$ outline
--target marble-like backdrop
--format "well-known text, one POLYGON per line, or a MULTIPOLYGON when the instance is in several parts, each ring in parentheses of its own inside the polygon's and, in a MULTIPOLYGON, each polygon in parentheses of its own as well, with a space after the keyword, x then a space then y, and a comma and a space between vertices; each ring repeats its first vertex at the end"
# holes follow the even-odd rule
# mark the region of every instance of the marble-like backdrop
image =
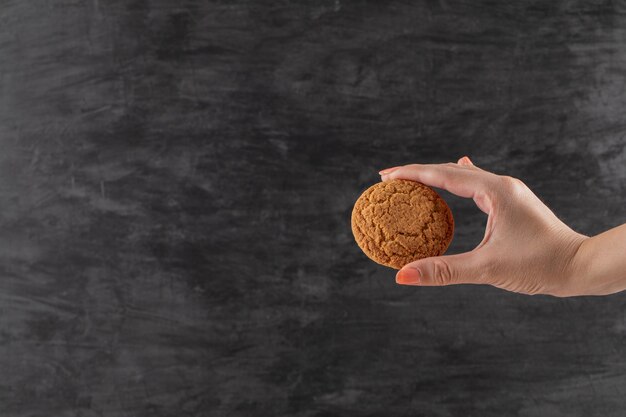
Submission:
MULTIPOLYGON (((9 417, 226 416, 622 416, 626 403, 626 296, 566 299, 510 294, 490 287, 410 288, 396 286, 393 271, 370 262, 353 243, 349 213, 360 192, 378 179, 378 169, 410 162, 449 162, 467 154, 482 168, 522 178, 563 220, 581 233, 595 234, 626 221, 626 4, 622 1, 346 1, 297 1, 33 0, 0 3, 0 415, 9 417)), ((458 227, 450 253, 469 250, 481 240, 486 218, 469 202, 442 192, 453 209, 458 227)))

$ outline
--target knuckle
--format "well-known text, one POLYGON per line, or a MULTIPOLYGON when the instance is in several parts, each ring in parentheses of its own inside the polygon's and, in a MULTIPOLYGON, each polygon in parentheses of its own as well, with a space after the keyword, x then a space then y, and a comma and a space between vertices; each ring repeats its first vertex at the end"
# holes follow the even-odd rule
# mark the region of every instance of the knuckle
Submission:
POLYGON ((453 271, 448 262, 444 260, 436 260, 433 264, 433 276, 432 278, 435 284, 440 285, 446 285, 452 282, 454 277, 453 271))
POLYGON ((520 192, 528 188, 524 182, 517 178, 505 175, 500 177, 500 181, 504 189, 510 192, 520 192))

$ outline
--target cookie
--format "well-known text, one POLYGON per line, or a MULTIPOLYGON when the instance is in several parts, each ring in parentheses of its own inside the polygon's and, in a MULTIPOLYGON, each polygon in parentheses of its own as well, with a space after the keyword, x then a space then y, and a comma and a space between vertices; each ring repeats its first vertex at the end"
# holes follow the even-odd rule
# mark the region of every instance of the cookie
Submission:
POLYGON ((408 263, 427 257, 444 255, 451 242, 454 230, 454 220, 448 205, 433 189, 421 183, 407 180, 394 179, 390 181, 377 183, 369 188, 359 197, 354 206, 351 219, 352 231, 358 245, 369 258, 378 263, 392 268, 399 269, 408 263))

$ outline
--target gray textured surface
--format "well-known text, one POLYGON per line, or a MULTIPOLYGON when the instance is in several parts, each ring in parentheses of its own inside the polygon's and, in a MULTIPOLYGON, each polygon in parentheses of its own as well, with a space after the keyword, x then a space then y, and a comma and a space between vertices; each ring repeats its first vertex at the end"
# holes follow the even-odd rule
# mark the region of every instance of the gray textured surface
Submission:
MULTIPOLYGON (((395 286, 392 271, 368 261, 353 241, 348 221, 353 202, 384 167, 411 162, 448 162, 468 153, 482 167, 522 178, 559 216, 581 233, 594 234, 625 221, 626 141, 626 3, 622 1, 424 1, 420 2, 330 1, 67 1, 0 1, 0 415, 5 416, 395 416, 621 416, 626 405, 626 295, 570 299, 519 296, 488 287, 410 288, 395 286)), ((457 231, 450 253, 469 249, 480 241, 485 218, 469 203, 445 194, 456 216, 457 231)))

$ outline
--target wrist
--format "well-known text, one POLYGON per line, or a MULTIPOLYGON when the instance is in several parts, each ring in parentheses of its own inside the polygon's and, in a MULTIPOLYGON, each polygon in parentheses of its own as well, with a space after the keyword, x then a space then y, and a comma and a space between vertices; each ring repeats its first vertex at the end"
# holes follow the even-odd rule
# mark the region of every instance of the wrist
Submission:
POLYGON ((617 268, 615 265, 624 263, 623 242, 623 237, 615 233, 615 229, 595 236, 585 238, 579 246, 571 263, 571 280, 575 283, 576 295, 587 295, 596 296, 613 294, 626 289, 626 280, 622 268, 617 268))
POLYGON ((547 253, 546 264, 540 267, 545 275, 545 281, 547 285, 541 293, 558 297, 570 297, 574 296, 585 295, 586 289, 583 282, 579 279, 581 266, 585 262, 581 260, 583 247, 588 237, 575 232, 568 228, 563 228, 558 231, 552 231, 551 233, 555 240, 545 248, 549 248, 547 253))
POLYGON ((589 262, 587 261, 590 242, 590 237, 575 232, 575 236, 572 240, 571 247, 571 251, 568 255, 568 260, 565 275, 570 288, 566 296, 577 296, 590 295, 591 290, 589 279, 589 262))

